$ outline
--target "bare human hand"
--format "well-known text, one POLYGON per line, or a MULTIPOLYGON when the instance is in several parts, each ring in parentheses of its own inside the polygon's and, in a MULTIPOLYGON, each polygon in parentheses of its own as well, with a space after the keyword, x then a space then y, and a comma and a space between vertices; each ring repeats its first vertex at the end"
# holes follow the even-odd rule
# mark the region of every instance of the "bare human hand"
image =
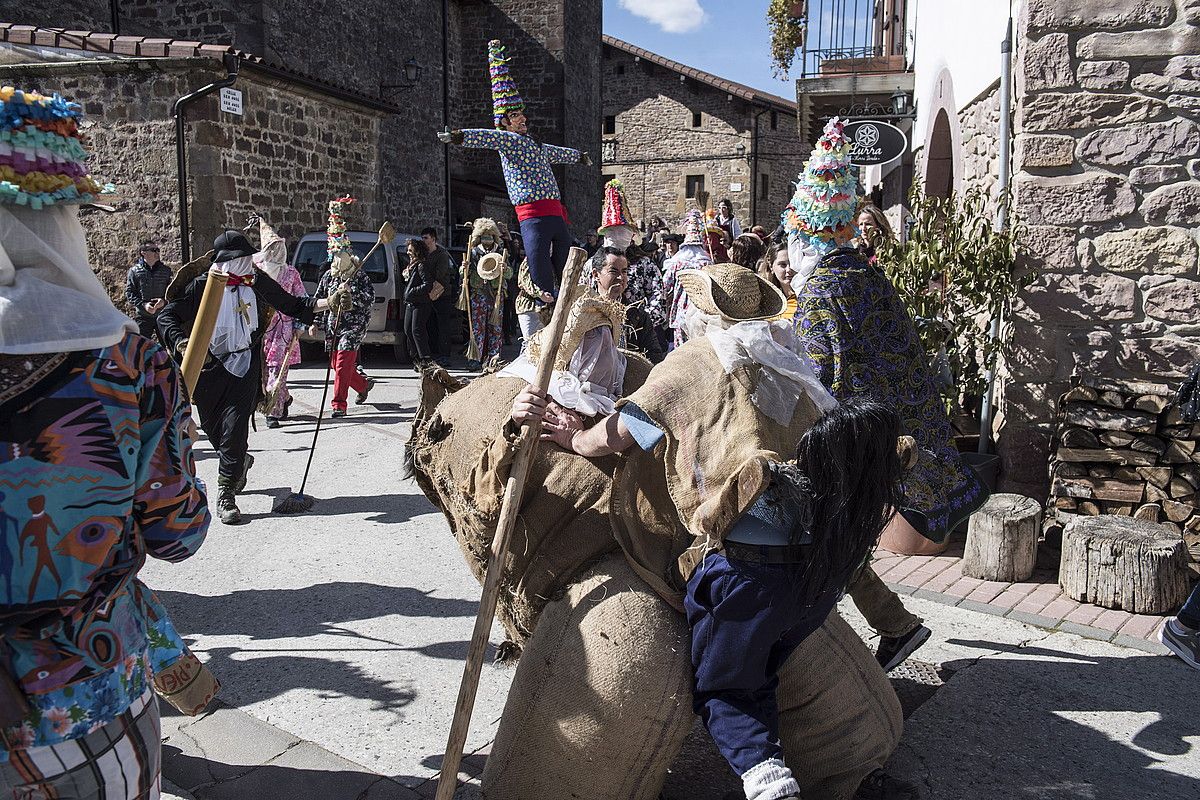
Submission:
POLYGON ((521 391, 514 400, 511 412, 511 419, 518 424, 534 424, 543 419, 546 413, 547 399, 546 394, 530 385, 521 391))

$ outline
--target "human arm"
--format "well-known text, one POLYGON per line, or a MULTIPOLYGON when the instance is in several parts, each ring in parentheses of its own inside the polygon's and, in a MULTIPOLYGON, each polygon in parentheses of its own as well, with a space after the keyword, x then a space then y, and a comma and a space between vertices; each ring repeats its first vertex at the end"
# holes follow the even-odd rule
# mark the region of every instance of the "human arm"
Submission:
POLYGON ((125 297, 130 306, 140 313, 149 313, 147 306, 147 302, 143 297, 142 288, 137 276, 137 268, 133 267, 128 270, 125 291, 125 297))
POLYGON ((541 439, 555 442, 564 449, 589 458, 597 458, 625 451, 636 441, 619 413, 610 414, 588 430, 579 430, 565 418, 552 419, 547 414, 547 394, 531 386, 527 386, 514 400, 511 416, 515 423, 535 425, 541 420, 542 426, 541 439))
POLYGON ((584 163, 585 153, 575 149, 549 144, 543 144, 542 147, 550 163, 555 164, 569 164, 584 163))
POLYGON ((447 126, 441 131, 437 132, 437 138, 444 144, 462 144, 463 132, 459 130, 452 130, 447 126))
POLYGON ((309 324, 313 323, 317 312, 325 310, 329 305, 328 299, 322 298, 296 297, 285 290, 268 275, 260 270, 256 270, 253 288, 257 296, 273 308, 287 315, 309 324))
POLYGON ((163 348, 155 346, 148 349, 140 398, 139 451, 133 516, 150 556, 170 561, 180 561, 194 554, 204 540, 210 521, 210 515, 203 485, 196 474, 191 438, 187 431, 192 409, 180 389, 180 375, 163 348))
POLYGON ((504 151, 514 144, 520 134, 493 129, 464 129, 454 132, 461 136, 460 143, 463 147, 477 149, 491 149, 499 151, 504 151))
POLYGON ((206 276, 200 276, 185 286, 180 294, 166 305, 157 318, 157 323, 162 340, 172 354, 182 358, 184 348, 191 333, 199 307, 200 300, 206 283, 206 276))

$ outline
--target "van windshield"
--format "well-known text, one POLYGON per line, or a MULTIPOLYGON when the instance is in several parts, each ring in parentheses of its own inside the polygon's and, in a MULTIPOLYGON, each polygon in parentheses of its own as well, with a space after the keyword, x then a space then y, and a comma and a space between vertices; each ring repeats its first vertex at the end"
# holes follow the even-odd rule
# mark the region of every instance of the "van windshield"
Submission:
MULTIPOLYGON (((299 272, 302 280, 308 282, 317 282, 325 270, 327 261, 326 241, 303 241, 298 247, 292 263, 299 272)), ((389 278, 385 249, 380 247, 363 267, 372 282, 377 284, 386 282, 389 278)), ((353 252, 360 258, 365 257, 372 247, 372 243, 360 242, 352 242, 353 252)))

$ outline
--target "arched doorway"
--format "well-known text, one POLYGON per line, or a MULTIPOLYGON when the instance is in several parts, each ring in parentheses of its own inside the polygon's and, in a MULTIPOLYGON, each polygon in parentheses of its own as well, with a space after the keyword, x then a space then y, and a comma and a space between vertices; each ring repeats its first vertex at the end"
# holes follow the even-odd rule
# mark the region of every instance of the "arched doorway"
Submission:
POLYGON ((927 152, 927 162, 925 172, 925 192, 927 196, 945 198, 950 196, 954 187, 954 158, 952 134, 948 115, 945 108, 941 108, 937 112, 931 131, 927 152))

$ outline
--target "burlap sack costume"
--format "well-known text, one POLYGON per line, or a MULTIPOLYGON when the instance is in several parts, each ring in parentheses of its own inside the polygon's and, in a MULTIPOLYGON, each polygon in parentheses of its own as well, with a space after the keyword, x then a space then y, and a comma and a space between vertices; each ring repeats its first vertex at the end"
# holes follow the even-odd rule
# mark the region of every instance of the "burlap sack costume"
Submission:
MULTIPOLYGON (((762 455, 790 453, 817 413, 803 397, 789 425, 748 419, 755 378, 752 367, 726 375, 703 336, 678 349, 648 374, 644 363, 631 359, 624 391, 668 433, 652 453, 633 452, 591 461, 550 446, 540 447, 526 489, 508 562, 498 612, 511 636, 525 646, 482 782, 488 800, 579 798, 620 800, 655 799, 693 721, 687 622, 676 610, 686 576, 763 488, 762 455), (695 447, 689 438, 701 429, 724 430, 724 447, 695 447)), ((809 798, 849 798, 867 773, 883 765, 898 742, 902 726, 899 704, 881 669, 856 635, 835 614, 794 653, 780 675, 781 734, 787 759, 809 798)), ((451 394, 452 382, 432 375, 427 376, 410 446, 423 492, 445 513, 475 575, 481 577, 484 549, 490 545, 514 445, 508 415, 521 381, 488 375, 451 394)))

